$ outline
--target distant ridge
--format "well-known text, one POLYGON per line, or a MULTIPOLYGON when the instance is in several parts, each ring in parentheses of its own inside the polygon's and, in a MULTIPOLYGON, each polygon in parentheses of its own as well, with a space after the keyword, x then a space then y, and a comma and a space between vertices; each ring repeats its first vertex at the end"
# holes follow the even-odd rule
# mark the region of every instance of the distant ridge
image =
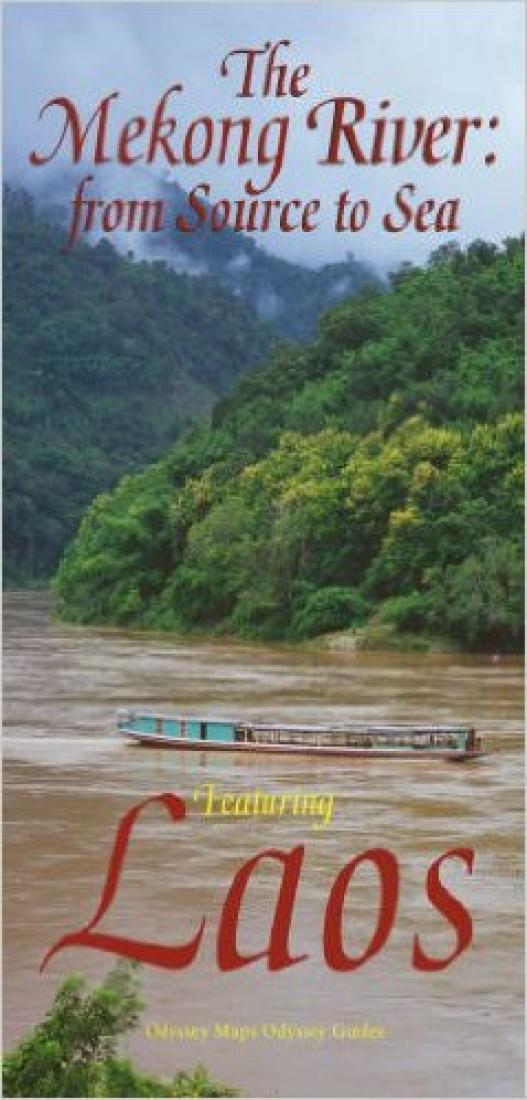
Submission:
MULTIPOLYGON (((177 272, 193 275, 208 275, 216 279, 223 288, 243 300, 262 319, 271 324, 281 336, 298 342, 314 337, 319 316, 341 300, 356 293, 367 284, 378 284, 380 280, 373 267, 349 255, 346 261, 327 264, 314 269, 279 258, 265 248, 265 238, 260 233, 252 236, 227 228, 214 234, 207 223, 197 231, 186 234, 171 228, 142 234, 116 236, 108 234, 108 240, 145 258, 162 259, 177 272)), ((196 218, 189 212, 186 193, 176 180, 162 181, 138 170, 136 176, 141 182, 135 185, 136 192, 167 201, 168 223, 172 227, 176 213, 185 212, 190 222, 196 218)), ((35 200, 43 210, 62 222, 68 219, 73 188, 71 172, 55 178, 52 190, 38 192, 35 200)), ((112 194, 112 177, 100 169, 96 182, 90 187, 90 194, 112 194)))

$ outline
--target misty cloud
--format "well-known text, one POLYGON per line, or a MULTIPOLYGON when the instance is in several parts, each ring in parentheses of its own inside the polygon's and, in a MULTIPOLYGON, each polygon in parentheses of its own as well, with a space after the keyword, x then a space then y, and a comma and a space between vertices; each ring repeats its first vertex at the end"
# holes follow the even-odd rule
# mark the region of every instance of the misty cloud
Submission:
MULTIPOLYGON (((381 215, 393 208, 393 194, 403 183, 414 182, 418 199, 461 197, 461 231, 454 236, 463 244, 479 236, 497 241, 520 230, 522 223, 523 129, 521 52, 522 4, 514 2, 401 2, 386 3, 246 3, 8 4, 5 10, 5 175, 24 180, 29 187, 52 190, 59 173, 69 166, 65 157, 39 169, 29 165, 29 151, 49 147, 57 137, 52 119, 37 120, 41 105, 55 95, 67 95, 77 103, 86 122, 102 96, 119 90, 109 129, 114 136, 122 122, 138 112, 150 116, 161 95, 175 81, 185 86, 174 108, 181 129, 206 112, 216 119, 250 113, 256 126, 276 114, 291 113, 288 153, 272 198, 323 198, 323 225, 313 234, 269 232, 252 238, 280 256, 314 265, 344 259, 347 251, 386 268, 407 260, 418 261, 454 235, 406 232, 390 235, 381 228, 381 215), (361 97, 373 116, 384 98, 391 100, 393 116, 499 116, 500 128, 475 135, 471 155, 458 167, 448 163, 426 168, 418 159, 401 166, 320 166, 321 134, 306 130, 305 119, 310 106, 337 94, 361 97), (235 82, 217 75, 222 57, 235 47, 255 46, 286 37, 293 43, 286 56, 294 64, 308 62, 312 68, 309 93, 299 99, 235 99, 235 82), (361 234, 334 233, 334 198, 346 187, 355 198, 368 197, 372 207, 371 221, 361 234), (496 166, 486 167, 484 155, 496 152, 496 166)), ((156 193, 156 175, 166 178, 167 164, 136 168, 108 167, 96 177, 104 197, 144 197, 156 193)), ((212 186, 211 199, 243 197, 247 167, 207 164, 177 170, 177 179, 187 190, 206 179, 212 186)), ((93 166, 81 164, 67 174, 75 182, 93 166)))

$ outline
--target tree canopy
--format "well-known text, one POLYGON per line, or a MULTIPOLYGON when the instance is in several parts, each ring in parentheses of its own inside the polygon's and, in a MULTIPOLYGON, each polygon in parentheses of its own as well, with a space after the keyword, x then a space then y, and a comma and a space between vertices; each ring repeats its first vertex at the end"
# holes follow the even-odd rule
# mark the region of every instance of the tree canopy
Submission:
POLYGON ((61 613, 73 621, 127 623, 170 629, 201 628, 294 639, 371 622, 389 624, 398 631, 435 634, 472 649, 517 650, 522 638, 522 538, 523 242, 509 239, 501 248, 477 241, 464 252, 452 247, 438 251, 424 269, 407 268, 395 275, 388 293, 371 287, 323 316, 317 338, 308 348, 278 348, 269 366, 241 378, 234 390, 214 407, 211 426, 191 431, 160 461, 93 502, 55 578, 61 613))
POLYGON ((275 337, 244 304, 208 278, 175 275, 164 262, 135 262, 119 255, 106 240, 93 247, 81 243, 69 254, 63 254, 64 231, 37 212, 30 196, 22 189, 4 188, 4 569, 7 584, 27 584, 50 575, 89 502, 99 493, 112 487, 124 473, 139 469, 166 450, 190 421, 205 415, 216 398, 231 386, 240 372, 255 365, 270 348, 275 337))

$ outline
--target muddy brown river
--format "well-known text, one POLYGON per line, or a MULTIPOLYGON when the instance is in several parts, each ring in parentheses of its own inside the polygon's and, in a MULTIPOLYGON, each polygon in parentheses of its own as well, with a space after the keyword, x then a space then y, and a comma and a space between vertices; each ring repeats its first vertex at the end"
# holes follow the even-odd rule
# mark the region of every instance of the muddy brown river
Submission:
MULTIPOLYGON (((112 965, 113 956, 85 948, 66 948, 39 974, 41 957, 59 937, 84 925, 96 909, 118 820, 132 805, 154 793, 175 792, 185 799, 188 818, 174 826, 160 807, 149 807, 133 835, 118 896, 101 929, 170 945, 187 941, 205 916, 206 930, 196 962, 181 972, 141 967, 145 1007, 142 1025, 123 1046, 142 1068, 167 1075, 199 1063, 249 1096, 410 1097, 510 1097, 522 1095, 523 887, 521 879, 523 786, 522 665, 512 658, 374 653, 255 645, 66 626, 51 620, 49 598, 39 594, 9 594, 5 600, 4 809, 4 1043, 7 1050, 44 1014, 61 979, 74 970, 100 980, 112 965), (373 721, 474 722, 490 753, 484 760, 466 765, 429 761, 255 758, 199 752, 185 754, 130 745, 113 734, 116 709, 131 704, 189 713, 318 721, 365 719, 373 721), (230 974, 218 971, 215 960, 216 933, 223 900, 236 868, 262 848, 288 849, 305 844, 305 856, 291 930, 291 950, 309 957, 286 970, 270 974, 262 960, 230 974), (351 973, 339 973, 326 966, 321 944, 324 910, 335 875, 354 856, 376 845, 392 850, 400 864, 400 900, 395 925, 382 952, 351 973), (443 881, 470 912, 475 930, 472 945, 442 972, 420 972, 412 967, 412 943, 416 932, 429 955, 446 956, 455 948, 455 932, 426 899, 427 866, 443 852, 459 846, 474 848, 473 876, 456 861, 444 868, 443 881), (313 817, 206 817, 193 792, 212 784, 216 793, 333 794, 333 818, 317 829, 313 817)), ((277 891, 277 870, 263 865, 248 888, 239 929, 239 950, 254 953, 265 947, 277 891)), ((376 925, 378 886, 372 869, 364 865, 352 880, 345 906, 345 948, 360 956, 376 925)))

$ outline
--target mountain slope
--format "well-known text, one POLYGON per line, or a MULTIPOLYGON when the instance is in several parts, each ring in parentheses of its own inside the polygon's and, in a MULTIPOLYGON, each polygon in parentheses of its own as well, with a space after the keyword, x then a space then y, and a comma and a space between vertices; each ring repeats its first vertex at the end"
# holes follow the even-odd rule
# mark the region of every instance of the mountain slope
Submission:
POLYGON ((176 275, 160 263, 133 263, 119 255, 106 241, 93 248, 82 244, 66 255, 61 252, 64 233, 37 213, 27 193, 7 188, 4 195, 4 247, 5 577, 8 583, 27 583, 50 573, 89 502, 126 472, 140 468, 163 451, 193 417, 205 414, 214 400, 231 385, 239 373, 257 363, 276 338, 242 303, 219 288, 211 279, 176 275))
MULTIPOLYGON (((304 341, 315 336, 319 316, 337 302, 359 292, 364 286, 378 284, 378 277, 371 266, 356 259, 350 254, 346 260, 311 269, 275 256, 262 247, 262 235, 254 237, 227 229, 213 234, 208 221, 197 232, 189 234, 177 233, 170 229, 148 236, 147 243, 151 255, 160 254, 177 267, 179 263, 191 263, 199 271, 205 271, 216 278, 224 288, 243 299, 259 317, 267 321, 287 340, 304 341)), ((169 224, 173 225, 176 212, 184 211, 188 220, 195 221, 195 215, 189 214, 186 192, 174 181, 160 186, 159 194, 164 198, 170 211, 169 224)))
MULTIPOLYGON (((207 275, 214 278, 227 291, 240 299, 287 340, 302 341, 314 337, 319 316, 337 302, 356 293, 366 285, 378 285, 379 278, 371 266, 356 259, 350 254, 346 260, 312 269, 279 258, 262 247, 262 234, 253 236, 228 228, 213 233, 209 220, 194 233, 181 233, 174 229, 176 215, 183 212, 192 225, 197 218, 189 209, 186 193, 176 181, 162 181, 137 169, 133 177, 137 192, 166 202, 166 227, 158 232, 113 235, 106 238, 149 259, 162 259, 176 271, 196 275, 207 275)), ((52 193, 41 191, 38 202, 66 227, 71 215, 71 195, 77 182, 72 173, 62 172, 55 180, 52 193)), ((90 192, 93 196, 112 194, 112 177, 106 174, 103 165, 90 192)))
POLYGON ((500 250, 478 241, 463 254, 452 248, 439 250, 425 270, 409 270, 396 277, 388 294, 372 290, 344 303, 323 318, 317 340, 307 349, 280 349, 270 367, 242 377, 234 392, 215 406, 211 428, 189 433, 163 460, 94 502, 64 560, 55 583, 63 615, 75 621, 131 623, 172 629, 202 627, 293 639, 371 621, 377 628, 440 634, 470 648, 518 649, 522 635, 522 529, 523 247, 512 239, 500 250))

